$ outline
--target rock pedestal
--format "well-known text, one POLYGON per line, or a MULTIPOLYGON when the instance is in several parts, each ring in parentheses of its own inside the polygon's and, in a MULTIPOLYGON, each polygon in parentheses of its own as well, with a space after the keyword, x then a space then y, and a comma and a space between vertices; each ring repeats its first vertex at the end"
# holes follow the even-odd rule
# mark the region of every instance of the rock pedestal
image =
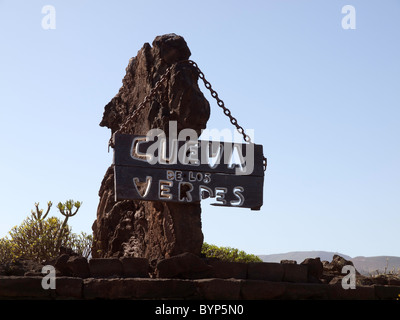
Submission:
MULTIPOLYGON (((111 166, 106 172, 99 191, 100 201, 98 206, 97 217, 93 225, 94 244, 92 254, 93 258, 127 256, 147 258, 151 261, 170 257, 184 252, 188 252, 199 255, 203 241, 203 235, 201 229, 201 211, 200 204, 187 204, 145 201, 114 201, 114 170, 111 166)), ((127 117, 134 112, 165 72, 167 68, 177 62, 188 59, 191 53, 184 39, 174 33, 156 37, 151 46, 147 42, 138 52, 136 57, 130 59, 122 82, 123 84, 116 96, 106 105, 100 126, 111 128, 111 134, 118 130, 127 117)), ((123 133, 145 135, 150 129, 161 128, 168 136, 169 121, 177 121, 177 132, 185 128, 192 128, 199 134, 205 127, 210 114, 209 104, 198 87, 198 73, 189 63, 179 63, 174 66, 167 82, 141 112, 129 132, 123 133)))

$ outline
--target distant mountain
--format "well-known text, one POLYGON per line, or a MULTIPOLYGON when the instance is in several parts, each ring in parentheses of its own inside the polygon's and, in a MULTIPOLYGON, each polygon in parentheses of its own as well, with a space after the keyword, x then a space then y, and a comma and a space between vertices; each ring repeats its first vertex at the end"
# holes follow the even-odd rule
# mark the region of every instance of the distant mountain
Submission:
POLYGON ((376 274, 377 270, 381 273, 387 272, 393 272, 400 273, 400 257, 392 256, 380 256, 368 257, 358 256, 353 258, 344 254, 335 252, 319 251, 297 251, 293 252, 265 255, 259 255, 257 256, 265 262, 279 262, 282 260, 294 260, 300 263, 307 258, 313 258, 320 257, 321 261, 325 260, 330 262, 335 254, 339 255, 348 260, 352 261, 357 270, 362 274, 368 275, 369 274, 376 274))
POLYGON ((277 254, 263 255, 259 255, 257 256, 265 262, 279 262, 282 260, 295 260, 299 263, 303 262, 307 258, 313 258, 320 257, 321 261, 325 260, 330 262, 335 254, 337 254, 341 256, 347 260, 351 260, 351 257, 344 254, 335 252, 319 251, 294 251, 296 252, 281 253, 277 254))

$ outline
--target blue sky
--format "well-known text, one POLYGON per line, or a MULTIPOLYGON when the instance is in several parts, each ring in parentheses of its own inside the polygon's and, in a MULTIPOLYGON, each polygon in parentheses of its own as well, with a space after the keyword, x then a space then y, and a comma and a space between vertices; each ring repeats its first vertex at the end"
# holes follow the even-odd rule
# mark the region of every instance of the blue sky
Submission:
MULTIPOLYGON (((203 201, 202 210, 203 232, 207 243, 240 248, 250 253, 263 254, 305 250, 337 251, 352 256, 399 255, 400 195, 400 87, 400 19, 400 4, 399 0, 327 1, 306 0, 236 1, 55 1, 20 1, 0 0, 0 38, 1 44, 0 75, 0 137, 1 149, 0 166, 2 170, 0 188, 0 236, 5 236, 11 227, 22 222, 37 201, 43 208, 50 199, 54 203, 71 199, 84 201, 80 211, 70 222, 74 232, 91 232, 91 226, 96 217, 99 185, 112 159, 112 153, 106 153, 110 130, 98 126, 105 106, 119 90, 128 62, 146 42, 151 43, 156 36, 173 32, 185 38, 196 62, 243 127, 254 130, 255 142, 263 145, 268 164, 264 187, 264 204, 260 212, 234 208, 217 208, 203 201), (56 30, 44 30, 41 25, 43 5, 52 5, 56 10, 56 30), (342 29, 342 6, 353 5, 356 11, 356 30, 342 29)), ((208 128, 231 128, 230 124, 200 82, 200 87, 212 105, 208 128)), ((51 214, 60 216, 54 205, 51 214)))

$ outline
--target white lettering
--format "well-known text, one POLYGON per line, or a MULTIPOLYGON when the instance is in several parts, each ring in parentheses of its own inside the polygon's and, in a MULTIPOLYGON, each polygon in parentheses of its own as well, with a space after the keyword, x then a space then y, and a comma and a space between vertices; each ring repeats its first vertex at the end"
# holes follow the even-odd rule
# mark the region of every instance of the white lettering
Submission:
POLYGON ((147 161, 148 163, 153 165, 157 163, 157 159, 159 163, 160 162, 162 150, 162 143, 166 143, 166 139, 165 134, 163 130, 156 128, 158 129, 151 129, 147 134, 147 141, 155 141, 152 145, 148 147, 146 157, 147 157, 147 161), (157 151, 158 157, 159 159, 155 156, 157 151), (157 141, 154 140, 157 138, 157 141))
POLYGON ((206 314, 207 312, 207 306, 205 305, 200 305, 200 309, 199 312, 202 316, 202 314, 206 314))
POLYGON ((152 177, 150 176, 146 176, 146 180, 145 182, 141 182, 138 177, 134 177, 133 179, 134 185, 138 194, 143 198, 144 198, 148 195, 152 181, 152 177))
MULTIPOLYGON (((202 142, 202 150, 204 150, 207 152, 203 152, 202 157, 202 163, 209 163, 207 164, 211 167, 209 168, 215 168, 221 163, 221 159, 224 151, 224 145, 221 143, 217 141, 206 141, 202 142), (203 148, 203 145, 207 146, 208 143, 208 147, 203 148)), ((231 144, 226 144, 229 145, 231 144)))
POLYGON ((171 191, 170 190, 169 188, 173 186, 173 182, 171 181, 161 180, 159 181, 160 191, 159 198, 162 199, 172 199, 172 195, 173 194, 167 193, 171 191))
POLYGON ((243 205, 245 199, 241 192, 244 192, 244 188, 240 186, 238 186, 234 188, 233 191, 234 194, 238 200, 238 202, 232 201, 229 203, 234 206, 239 206, 243 205))
MULTIPOLYGON (((169 131, 168 142, 164 131, 160 129, 152 129, 148 131, 146 138, 140 137, 135 138, 132 144, 131 151, 132 158, 139 160, 145 160, 150 164, 176 164, 178 160, 180 164, 195 166, 202 164, 207 164, 210 168, 215 169, 218 165, 222 164, 222 156, 224 164, 228 164, 228 168, 235 168, 235 174, 240 175, 249 175, 253 172, 254 166, 254 144, 251 143, 243 144, 227 142, 199 140, 196 131, 192 129, 184 129, 180 131, 177 139, 177 128, 176 121, 169 121, 169 131), (141 144, 147 142, 152 142, 147 149, 146 153, 141 153, 139 149, 141 144), (246 151, 244 155, 244 147, 246 151)), ((229 133, 229 129, 224 131, 229 133)))
POLYGON ((185 198, 187 202, 191 202, 192 200, 191 191, 193 190, 193 186, 191 183, 187 182, 179 182, 179 201, 185 201, 185 198))
POLYGON ((183 307, 177 306, 179 307, 174 306, 172 307, 162 304, 162 306, 160 307, 156 307, 155 314, 158 315, 182 315, 183 319, 184 318, 188 315, 189 309, 191 307, 183 307))
POLYGON ((146 161, 152 156, 147 153, 141 153, 139 150, 140 144, 146 142, 146 137, 135 137, 133 140, 131 148, 131 157, 134 159, 144 161, 146 161))
POLYGON ((174 172, 175 171, 167 170, 167 179, 170 180, 174 180, 175 175, 174 172))
POLYGON ((221 204, 225 205, 227 201, 226 202, 225 195, 227 192, 227 188, 223 187, 216 187, 215 189, 216 201, 219 202, 217 201, 221 202, 221 204))
POLYGON ((202 185, 200 185, 199 188, 199 193, 200 199, 206 199, 210 197, 214 197, 212 189, 206 186, 202 185))
POLYGON ((219 314, 223 315, 230 314, 243 314, 244 310, 243 305, 228 305, 224 304, 220 305, 219 304, 211 305, 204 305, 202 304, 198 307, 200 307, 199 312, 200 315, 208 314, 210 315, 214 314, 215 315, 219 314))
POLYGON ((182 175, 182 171, 177 171, 167 170, 167 179, 170 180, 182 181, 183 179, 182 175))

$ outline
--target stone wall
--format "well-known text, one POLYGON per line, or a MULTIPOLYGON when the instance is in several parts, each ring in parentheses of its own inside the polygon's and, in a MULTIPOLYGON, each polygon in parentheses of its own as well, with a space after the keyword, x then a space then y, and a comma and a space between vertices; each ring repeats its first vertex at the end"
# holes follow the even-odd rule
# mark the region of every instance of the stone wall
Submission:
POLYGON ((86 261, 80 257, 65 257, 58 260, 56 279, 56 288, 44 290, 41 284, 43 275, 30 272, 23 276, 0 276, 0 299, 82 299, 86 300, 99 299, 186 299, 224 300, 315 299, 355 299, 359 300, 392 299, 398 298, 400 293, 400 285, 357 285, 355 289, 343 289, 340 281, 334 281, 330 284, 315 280, 310 274, 311 266, 306 264, 278 263, 242 263, 203 259, 189 253, 185 253, 177 256, 159 261, 156 266, 150 266, 146 258, 109 258, 93 259, 86 261))
POLYGON ((345 290, 339 285, 329 285, 325 284, 278 282, 261 280, 225 279, 214 278, 190 280, 186 279, 117 278, 95 278, 59 277, 56 281, 56 289, 43 290, 41 286, 42 276, 16 276, 6 277, 2 276, 0 280, 0 299, 135 299, 195 299, 218 300, 237 300, 302 299, 364 300, 387 299, 395 299, 400 292, 400 287, 380 285, 358 287, 353 290, 345 290))

